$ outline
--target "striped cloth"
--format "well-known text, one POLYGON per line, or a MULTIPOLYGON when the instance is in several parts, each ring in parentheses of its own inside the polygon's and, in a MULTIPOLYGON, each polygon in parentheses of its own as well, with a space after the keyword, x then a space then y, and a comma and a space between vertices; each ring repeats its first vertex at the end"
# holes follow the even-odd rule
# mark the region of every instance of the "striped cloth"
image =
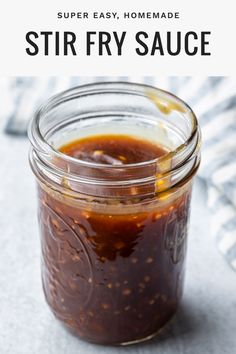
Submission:
MULTIPOLYGON (((26 134, 27 123, 38 105, 51 95, 73 86, 96 81, 130 81, 150 84, 172 92, 187 102, 194 110, 199 120, 203 135, 202 162, 198 175, 206 182, 208 193, 208 205, 212 214, 211 222, 213 234, 216 238, 219 249, 233 269, 236 270, 236 78, 224 77, 114 77, 53 77, 49 78, 33 77, 20 77, 16 78, 9 78, 5 84, 5 90, 9 95, 8 123, 5 129, 6 133, 19 135, 26 134)), ((4 89, 1 84, 0 90, 4 89)))

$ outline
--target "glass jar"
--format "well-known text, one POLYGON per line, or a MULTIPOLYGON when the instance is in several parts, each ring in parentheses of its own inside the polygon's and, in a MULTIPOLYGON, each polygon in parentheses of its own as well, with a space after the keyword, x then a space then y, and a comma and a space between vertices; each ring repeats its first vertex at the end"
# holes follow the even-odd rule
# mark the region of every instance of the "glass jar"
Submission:
POLYGON ((29 135, 32 145, 30 153, 30 163, 37 180, 42 256, 42 281, 46 300, 55 316, 82 339, 103 344, 128 344, 148 339, 155 335, 175 314, 182 297, 192 180, 200 162, 200 133, 195 115, 183 101, 169 93, 149 86, 118 82, 92 84, 74 88, 53 97, 36 113, 29 127, 29 135), (159 144, 167 150, 166 154, 150 161, 116 166, 83 161, 63 154, 57 148, 76 139, 102 134, 127 134, 159 144))

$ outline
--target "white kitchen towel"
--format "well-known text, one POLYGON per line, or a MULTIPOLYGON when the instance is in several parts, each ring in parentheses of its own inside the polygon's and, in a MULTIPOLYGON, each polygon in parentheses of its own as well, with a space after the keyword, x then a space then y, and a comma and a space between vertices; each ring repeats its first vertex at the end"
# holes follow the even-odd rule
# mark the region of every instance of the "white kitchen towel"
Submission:
POLYGON ((40 77, 18 77, 5 80, 5 89, 8 93, 9 110, 7 114, 9 118, 5 129, 6 133, 19 135, 26 134, 27 125, 35 110, 45 99, 54 94, 74 86, 96 81, 129 81, 150 84, 172 92, 187 102, 194 110, 199 120, 203 136, 202 161, 198 175, 205 180, 208 191, 208 205, 212 214, 211 222, 213 234, 216 238, 219 249, 233 269, 236 270, 236 77, 95 77, 52 77, 48 78, 40 77))

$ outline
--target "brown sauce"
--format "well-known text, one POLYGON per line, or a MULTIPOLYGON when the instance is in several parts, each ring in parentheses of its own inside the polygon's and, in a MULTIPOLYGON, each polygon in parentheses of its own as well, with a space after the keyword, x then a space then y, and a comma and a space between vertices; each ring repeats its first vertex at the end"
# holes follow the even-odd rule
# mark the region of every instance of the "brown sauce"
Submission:
POLYGON ((152 160, 165 154, 166 150, 159 146, 145 140, 132 137, 133 136, 119 135, 104 135, 100 136, 94 136, 74 141, 61 147, 60 151, 72 157, 85 161, 97 163, 117 165, 138 163, 152 160))
MULTIPOLYGON (((142 339, 156 333, 175 313, 182 293, 190 194, 187 189, 177 197, 162 205, 158 200, 153 200, 147 209, 117 205, 119 212, 113 213, 108 205, 100 211, 73 205, 67 199, 57 198, 49 193, 47 189, 39 187, 40 204, 39 215, 42 235, 43 263, 43 284, 46 298, 54 313, 61 320, 74 332, 82 338, 94 342, 108 344, 122 343, 142 339)), ((147 141, 127 136, 106 135, 78 140, 61 147, 60 152, 86 161, 107 164, 126 164, 146 161, 164 155, 166 150, 147 141)))

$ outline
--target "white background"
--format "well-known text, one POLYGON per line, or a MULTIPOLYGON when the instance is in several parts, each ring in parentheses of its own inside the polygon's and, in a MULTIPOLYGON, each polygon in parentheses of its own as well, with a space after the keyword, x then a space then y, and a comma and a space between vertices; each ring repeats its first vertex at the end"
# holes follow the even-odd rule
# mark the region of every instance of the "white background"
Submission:
POLYGON ((225 1, 200 0, 196 1, 184 0, 139 1, 127 0, 118 1, 90 0, 83 1, 67 0, 48 1, 44 0, 37 1, 27 0, 16 1, 10 0, 0 2, 0 44, 1 56, 0 75, 232 75, 236 74, 235 18, 235 1, 231 0, 225 1), (199 56, 190 57, 184 54, 175 57, 165 56, 138 56, 135 52, 135 43, 134 36, 137 31, 145 31, 151 34, 156 31, 169 31, 212 31, 210 48, 212 55, 203 57, 199 56), (37 31, 72 31, 77 34, 80 51, 77 56, 57 57, 53 55, 46 57, 40 54, 34 57, 26 55, 25 48, 28 46, 25 39, 25 34, 29 31, 37 31), (86 11, 91 13, 95 11, 117 11, 121 14, 125 11, 150 11, 154 12, 171 11, 176 11, 180 13, 180 19, 172 20, 160 20, 156 19, 150 20, 96 20, 92 19, 86 20, 77 19, 69 20, 60 20, 56 18, 59 11, 86 11), (106 55, 102 56, 95 55, 87 57, 84 49, 85 31, 127 31, 122 57, 114 56, 110 57, 106 55))

